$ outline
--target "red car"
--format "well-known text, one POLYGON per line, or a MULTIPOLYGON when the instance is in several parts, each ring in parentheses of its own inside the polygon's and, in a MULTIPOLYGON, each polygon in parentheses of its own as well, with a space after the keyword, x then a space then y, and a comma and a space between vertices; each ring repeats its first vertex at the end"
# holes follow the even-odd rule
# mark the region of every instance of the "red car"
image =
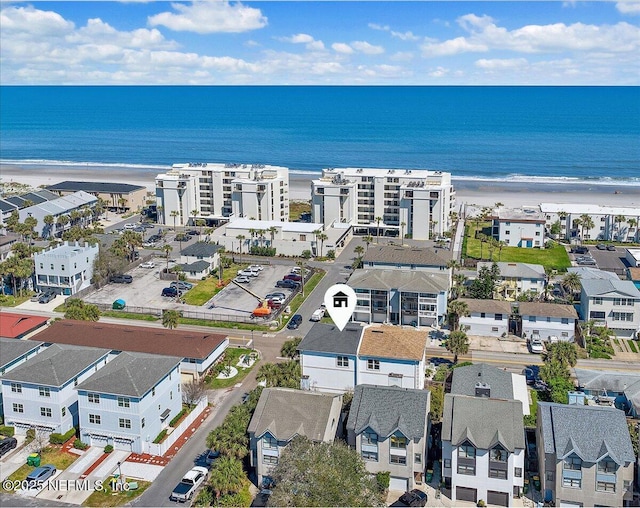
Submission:
POLYGON ((297 282, 303 281, 301 275, 292 273, 289 274, 284 276, 283 279, 284 280, 289 280, 297 282))

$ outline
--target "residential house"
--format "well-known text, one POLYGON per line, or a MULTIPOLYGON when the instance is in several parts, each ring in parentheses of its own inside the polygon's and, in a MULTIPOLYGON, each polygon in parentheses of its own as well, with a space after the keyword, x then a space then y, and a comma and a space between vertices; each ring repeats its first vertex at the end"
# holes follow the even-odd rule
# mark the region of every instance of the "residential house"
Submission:
POLYGON ((494 337, 501 337, 506 336, 509 332, 509 326, 511 311, 511 306, 509 302, 495 300, 458 298, 457 300, 466 304, 469 312, 469 316, 459 316, 459 323, 464 329, 468 335, 472 335, 494 337))
POLYGON ((519 400, 507 400, 463 395, 445 394, 442 429, 442 446, 443 476, 446 488, 454 505, 460 501, 476 503, 483 499, 487 504, 510 507, 514 505, 513 499, 520 496, 524 485, 525 445, 522 404, 519 400))
POLYGON ((198 279, 209 274, 209 273, 220 266, 220 257, 219 253, 221 246, 211 243, 198 241, 182 249, 180 256, 180 263, 181 271, 185 272, 187 277, 193 279, 198 279))
POLYGON ((539 402, 538 406, 536 431, 540 476, 544 501, 553 503, 557 506, 628 506, 633 498, 633 486, 635 457, 624 412, 614 408, 583 405, 573 405, 539 402))
POLYGON ((625 251, 625 258, 628 263, 628 266, 635 268, 640 267, 640 248, 626 248, 625 251))
POLYGON ((605 325, 617 335, 625 337, 635 337, 640 329, 640 291, 632 281, 587 279, 581 281, 580 314, 583 320, 593 320, 599 325, 605 325))
POLYGON ((53 343, 106 348, 116 354, 122 351, 146 353, 180 357, 182 360, 180 369, 183 382, 202 378, 207 372, 222 356, 229 344, 229 339, 225 334, 206 333, 184 330, 174 330, 85 321, 64 320, 54 322, 34 338, 48 344, 53 343))
POLYGON ((137 353, 121 352, 105 366, 76 386, 80 424, 80 435, 83 442, 102 448, 107 445, 111 445, 116 449, 139 453, 148 452, 148 446, 182 409, 182 395, 180 389, 180 358, 176 357, 137 353))
MULTIPOLYGON (((22 364, 31 357, 35 355, 43 349, 43 343, 39 342, 18 340, 0 337, 0 350, 2 353, 0 360, 0 376, 1 376, 22 364)), ((4 416, 4 409, 1 389, 0 392, 0 416, 4 416)), ((1 319, 4 320, 4 312, 1 319)))
POLYGON ((350 446, 355 448, 365 462, 366 469, 373 474, 385 471, 390 473, 389 489, 404 492, 423 484, 429 451, 430 421, 429 417, 431 393, 427 390, 410 389, 391 386, 376 386, 368 384, 357 385, 354 393, 347 424, 347 441, 350 446))
MULTIPOLYGON (((18 205, 4 199, 0 199, 0 232, 5 235, 7 232, 5 228, 5 225, 7 221, 11 216, 14 211, 18 212, 19 208, 18 205)), ((4 249, 1 251, 4 252, 4 249)))
POLYGON ((581 280, 591 279, 614 280, 620 280, 619 276, 615 273, 608 271, 606 271, 595 268, 583 266, 579 266, 577 267, 568 267, 566 272, 573 273, 577 273, 581 280))
POLYGON ((381 245, 372 245, 368 247, 362 259, 363 267, 369 269, 379 269, 421 271, 432 273, 445 274, 449 274, 451 270, 447 265, 451 259, 451 253, 443 249, 418 248, 412 247, 381 245))
MULTIPOLYGON (((14 245, 20 241, 20 236, 12 233, 8 233, 0 235, 0 263, 5 261, 14 254, 12 249, 14 245)), ((0 230, 2 229, 2 225, 0 222, 0 230)))
POLYGON ((106 365, 109 359, 109 351, 104 349, 79 347, 64 345, 52 345, 1 376, 2 393, 5 415, 5 424, 15 427, 16 433, 23 434, 31 428, 37 428, 47 432, 65 433, 78 425, 78 399, 74 387, 106 365))
POLYGON ((297 436, 304 436, 312 441, 329 443, 333 441, 340 426, 340 416, 342 405, 342 395, 331 395, 285 388, 264 388, 248 427, 250 455, 250 464, 255 469, 258 485, 262 484, 263 480, 268 480, 272 470, 278 464, 279 456, 292 439, 297 436))
POLYGON ((94 263, 99 253, 99 246, 88 243, 81 244, 77 242, 64 242, 63 244, 43 250, 34 254, 36 287, 41 291, 50 290, 63 295, 73 295, 90 285, 93 274, 94 263))
MULTIPOLYGON (((524 263, 498 262, 497 265, 500 272, 495 292, 500 296, 508 300, 516 300, 523 293, 527 292, 537 294, 543 294, 546 282, 546 275, 543 265, 524 263)), ((478 273, 483 266, 491 270, 493 262, 480 262, 477 266, 478 273)))
POLYGON ((640 373, 636 372, 624 372, 592 370, 578 368, 574 368, 575 377, 578 389, 585 393, 588 399, 597 403, 602 397, 607 401, 612 399, 615 407, 622 410, 627 415, 634 418, 640 418, 640 373))
POLYGON ((5 312, 4 309, 0 315, 0 338, 17 339, 25 338, 37 332, 40 328, 45 326, 49 320, 49 317, 43 316, 36 316, 28 314, 22 314, 14 312, 5 312))
POLYGON ((147 187, 124 183, 104 182, 64 181, 47 187, 46 189, 61 196, 65 196, 79 191, 83 191, 103 200, 109 210, 130 211, 139 211, 146 206, 147 187))
POLYGON ((532 208, 511 209, 500 207, 494 211, 492 218, 492 237, 497 240, 503 242, 508 246, 527 248, 544 248, 545 228, 545 216, 537 210, 532 208))
POLYGON ((463 395, 508 400, 518 400, 522 406, 522 415, 530 415, 530 402, 525 375, 513 373, 482 363, 477 363, 472 365, 457 368, 452 371, 450 393, 454 395, 463 395))
POLYGON ((521 319, 521 336, 530 338, 536 335, 544 341, 554 340, 552 336, 561 341, 572 342, 575 340, 575 334, 578 318, 575 308, 571 305, 567 305, 539 302, 518 302, 519 315, 521 319))

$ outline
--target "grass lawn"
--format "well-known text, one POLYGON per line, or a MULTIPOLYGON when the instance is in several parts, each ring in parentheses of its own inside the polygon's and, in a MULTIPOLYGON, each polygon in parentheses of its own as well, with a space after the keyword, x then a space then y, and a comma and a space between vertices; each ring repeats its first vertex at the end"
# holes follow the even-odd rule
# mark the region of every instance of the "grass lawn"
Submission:
POLYGON ((10 295, 0 295, 0 307, 15 307, 29 300, 31 296, 31 294, 24 296, 18 296, 18 297, 10 295))
POLYGON ((638 347, 635 340, 628 340, 628 343, 630 348, 632 352, 637 353, 638 353, 638 347))
POLYGON ((237 367, 236 365, 243 354, 249 354, 252 350, 244 348, 228 348, 225 352, 225 358, 223 362, 224 366, 228 362, 238 370, 238 374, 232 378, 228 379, 216 379, 215 375, 207 382, 210 389, 217 389, 226 388, 234 385, 242 381, 250 371, 259 362, 255 362, 252 366, 247 368, 237 367))
MULTIPOLYGON (((497 248, 493 250, 491 259, 494 261, 515 262, 538 264, 551 269, 555 269, 561 271, 565 271, 571 264, 569 257, 563 245, 557 244, 553 247, 548 249, 542 249, 511 247, 504 247, 501 252, 497 248)), ((475 259, 480 259, 482 248, 482 260, 489 260, 489 251, 488 244, 481 244, 480 240, 475 238, 476 228, 473 222, 466 226, 465 233, 466 238, 463 247, 463 256, 475 259)), ((490 223, 486 222, 479 225, 479 231, 485 230, 490 227, 490 223)))
POLYGON ((299 219, 302 213, 311 213, 311 206, 310 202, 306 201, 291 201, 289 205, 289 221, 295 221, 299 219))
POLYGON ((110 487, 105 483, 103 491, 95 491, 87 498, 83 504, 83 506, 97 507, 109 507, 124 506, 135 498, 141 495, 151 484, 151 482, 137 480, 138 485, 138 489, 113 493, 110 487))
POLYGON ((524 417, 524 423, 525 427, 536 427, 537 411, 538 394, 536 390, 530 389, 528 391, 531 399, 530 410, 530 414, 525 416, 524 417))
POLYGON ((202 305, 219 292, 229 283, 229 280, 235 277, 238 271, 250 266, 246 263, 240 264, 236 263, 232 263, 228 268, 224 268, 223 273, 223 285, 219 285, 219 281, 217 274, 207 278, 203 281, 197 282, 195 287, 185 293, 183 297, 186 303, 190 305, 202 305))
POLYGON ((272 329, 265 325, 256 325, 249 323, 239 323, 228 321, 215 321, 193 318, 180 318, 178 323, 191 325, 206 326, 216 328, 234 329, 252 331, 268 331, 272 329))
MULTIPOLYGON (((59 470, 63 470, 70 466, 78 457, 77 455, 68 453, 63 453, 59 447, 48 447, 43 450, 41 457, 41 465, 52 464, 59 470)), ((8 480, 23 480, 36 468, 25 464, 22 466, 9 476, 8 480)))
POLYGON ((111 311, 103 311, 100 316, 119 318, 138 320, 147 321, 157 321, 160 319, 154 315, 146 314, 141 314, 110 310, 111 311))

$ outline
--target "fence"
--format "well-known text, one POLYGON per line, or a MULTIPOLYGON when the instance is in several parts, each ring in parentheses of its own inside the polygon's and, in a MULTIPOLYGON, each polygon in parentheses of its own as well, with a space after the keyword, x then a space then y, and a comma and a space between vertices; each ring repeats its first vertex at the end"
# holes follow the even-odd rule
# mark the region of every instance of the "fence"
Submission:
MULTIPOLYGON (((117 311, 134 314, 139 314, 155 316, 160 318, 165 310, 178 310, 182 317, 186 318, 235 323, 243 323, 260 324, 259 320, 246 316, 230 314, 219 314, 204 310, 200 311, 177 309, 165 309, 153 307, 130 306, 128 305, 124 308, 117 311)), ((108 311, 112 310, 112 305, 100 303, 95 304, 100 311, 108 311)))
POLYGON ((148 449, 145 453, 157 456, 163 456, 177 440, 192 424, 202 413, 208 404, 208 399, 204 397, 173 431, 168 435, 164 441, 158 444, 147 442, 144 447, 148 449))

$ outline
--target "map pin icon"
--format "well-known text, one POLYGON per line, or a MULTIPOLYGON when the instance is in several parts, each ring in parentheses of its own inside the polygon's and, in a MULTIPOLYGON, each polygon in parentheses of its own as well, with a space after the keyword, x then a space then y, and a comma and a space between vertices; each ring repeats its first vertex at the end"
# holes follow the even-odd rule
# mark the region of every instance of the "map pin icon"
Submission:
POLYGON ((345 284, 335 284, 325 291, 324 302, 326 309, 336 326, 342 331, 351 318, 356 306, 357 297, 355 291, 349 286, 345 284))

